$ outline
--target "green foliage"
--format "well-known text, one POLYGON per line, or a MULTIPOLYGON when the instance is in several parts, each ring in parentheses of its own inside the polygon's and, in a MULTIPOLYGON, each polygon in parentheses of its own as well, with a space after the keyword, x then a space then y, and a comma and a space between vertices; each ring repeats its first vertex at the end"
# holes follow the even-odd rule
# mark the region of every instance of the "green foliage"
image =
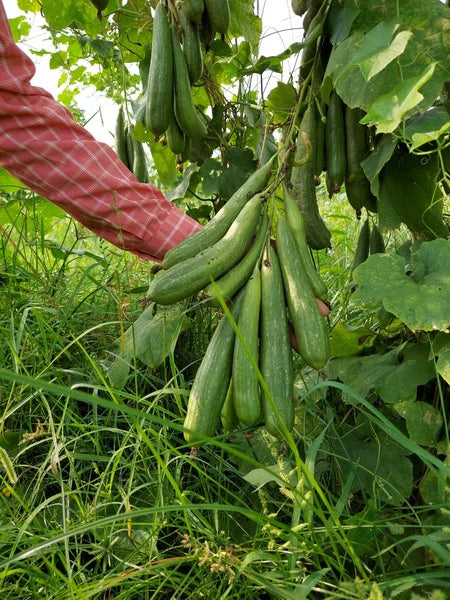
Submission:
POLYGON ((262 30, 262 22, 260 17, 254 14, 253 0, 229 0, 231 15, 231 19, 230 34, 234 37, 243 37, 249 44, 254 54, 256 54, 262 30))
POLYGON ((417 443, 422 444, 427 446, 432 445, 437 441, 443 422, 442 416, 438 410, 428 403, 422 402, 403 401, 395 405, 395 409, 406 421, 406 425, 408 433, 411 439, 417 443))
POLYGON ((393 2, 357 0, 346 5, 341 11, 350 11, 346 22, 354 18, 356 9, 358 13, 351 26, 350 36, 339 40, 333 49, 327 73, 333 80, 341 97, 351 107, 359 106, 365 110, 377 114, 376 121, 379 131, 393 131, 407 112, 410 116, 419 110, 424 110, 433 103, 439 94, 448 74, 448 54, 435 31, 444 30, 448 9, 438 0, 424 3, 420 0, 411 0, 397 14, 397 5, 393 2), (399 93, 403 96, 403 100, 396 97, 399 93), (401 73, 401 81, 399 84, 399 68, 401 73), (420 87, 420 94, 416 91, 420 87))
POLYGON ((373 309, 382 307, 399 318, 411 329, 430 331, 438 330, 447 331, 450 311, 450 249, 446 240, 435 240, 430 242, 424 242, 412 256, 412 264, 407 265, 409 271, 405 272, 405 259, 398 255, 373 255, 355 271, 354 278, 358 286, 354 299, 360 306, 373 309))
POLYGON ((178 336, 189 324, 184 315, 184 308, 182 304, 166 307, 158 306, 151 302, 134 323, 123 334, 118 344, 119 349, 117 357, 108 369, 107 373, 111 384, 118 389, 123 388, 129 376, 130 364, 134 357, 152 369, 158 368, 172 351, 178 336))
POLYGON ((56 30, 61 30, 67 27, 74 27, 84 29, 89 36, 98 35, 105 27, 105 21, 101 21, 97 18, 95 9, 84 0, 72 0, 69 2, 56 3, 49 0, 42 0, 42 4, 41 9, 50 27, 56 30))
POLYGON ((351 479, 352 483, 350 489, 353 493, 363 489, 368 494, 375 488, 375 496, 378 501, 385 502, 394 505, 401 505, 405 499, 410 496, 413 485, 413 469, 411 461, 407 456, 408 452, 398 445, 388 436, 365 429, 364 424, 357 428, 342 427, 340 431, 341 436, 330 449, 335 453, 343 481, 351 479))
POLYGON ((428 239, 439 237, 446 238, 450 232, 443 218, 443 194, 438 183, 440 165, 439 156, 435 153, 424 157, 419 155, 397 152, 391 159, 380 176, 379 201, 380 225, 392 229, 400 226, 402 222, 406 224, 410 230, 428 239))
POLYGON ((384 354, 372 354, 360 357, 345 357, 332 359, 326 369, 330 377, 341 380, 365 398, 370 392, 375 391, 384 402, 391 404, 416 399, 417 386, 425 384, 433 378, 435 374, 432 358, 429 354, 429 348, 427 344, 411 344, 406 346, 402 345, 384 354))

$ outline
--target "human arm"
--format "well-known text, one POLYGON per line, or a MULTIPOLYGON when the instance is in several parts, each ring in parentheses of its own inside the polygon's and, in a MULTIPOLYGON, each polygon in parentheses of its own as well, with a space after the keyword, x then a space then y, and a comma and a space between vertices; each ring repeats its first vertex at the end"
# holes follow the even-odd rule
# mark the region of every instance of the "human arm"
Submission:
POLYGON ((96 141, 92 135, 75 122, 70 112, 54 100, 48 92, 31 85, 30 81, 35 71, 34 63, 14 44, 4 8, 0 0, 0 165, 38 194, 52 201, 88 228, 117 246, 149 259, 161 259, 167 250, 199 229, 200 225, 164 198, 162 192, 152 185, 139 183, 108 145, 96 141))

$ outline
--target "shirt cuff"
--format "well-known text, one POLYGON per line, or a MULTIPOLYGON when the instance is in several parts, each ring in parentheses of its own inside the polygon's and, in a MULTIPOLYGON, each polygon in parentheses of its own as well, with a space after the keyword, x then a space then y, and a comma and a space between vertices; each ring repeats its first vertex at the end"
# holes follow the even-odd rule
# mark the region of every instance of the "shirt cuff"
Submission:
POLYGON ((168 250, 175 246, 186 238, 200 230, 202 227, 199 223, 187 215, 181 210, 167 201, 169 206, 164 218, 160 220, 157 227, 153 228, 147 239, 145 236, 140 248, 135 250, 130 248, 130 250, 142 257, 151 260, 160 261, 168 250), (158 256, 154 257, 155 248, 158 248, 158 256))

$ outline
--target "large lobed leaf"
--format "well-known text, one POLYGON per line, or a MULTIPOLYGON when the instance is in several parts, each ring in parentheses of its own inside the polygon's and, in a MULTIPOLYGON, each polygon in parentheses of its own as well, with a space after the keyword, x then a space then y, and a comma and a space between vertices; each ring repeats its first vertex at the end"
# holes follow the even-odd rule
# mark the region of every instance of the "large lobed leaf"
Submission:
POLYGON ((376 309, 382 307, 400 319, 410 330, 447 331, 450 324, 450 245, 446 240, 437 239, 430 242, 424 242, 413 257, 415 266, 414 271, 409 275, 405 273, 405 259, 399 255, 378 254, 371 256, 354 271, 354 279, 358 286, 354 296, 354 301, 363 308, 376 309))
POLYGON ((84 0, 74 0, 63 2, 56 2, 53 0, 42 0, 42 12, 50 27, 58 31, 71 26, 81 28, 89 35, 94 37, 104 30, 106 25, 106 19, 100 20, 97 17, 97 12, 94 6, 84 0))
POLYGON ((333 13, 338 22, 332 33, 335 43, 326 72, 332 81, 342 99, 351 107, 362 107, 367 113, 366 122, 377 126, 378 132, 392 132, 406 116, 410 116, 431 106, 439 95, 443 84, 447 80, 450 67, 448 47, 449 9, 438 0, 401 0, 397 2, 387 2, 383 0, 347 0, 333 13), (341 30, 337 29, 339 23, 347 32, 351 23, 350 37, 343 37, 341 30))
POLYGON ((131 326, 124 333, 119 343, 119 350, 114 361, 108 369, 108 378, 113 386, 120 389, 124 386, 128 378, 131 362, 132 364, 134 357, 152 369, 157 368, 169 354, 179 334, 186 327, 183 305, 177 304, 166 307, 157 306, 152 302, 131 326))
POLYGON ((439 158, 436 153, 426 156, 397 152, 390 160, 379 176, 380 185, 378 194, 379 202, 378 207, 381 227, 396 228, 403 222, 412 232, 429 239, 440 237, 446 238, 450 232, 443 219, 443 194, 438 184, 439 170, 439 158))
POLYGON ((340 380, 364 397, 374 390, 386 403, 393 404, 400 402, 415 400, 418 386, 423 385, 435 377, 434 365, 429 355, 429 347, 425 344, 417 345, 412 344, 408 345, 402 345, 384 354, 372 354, 368 356, 356 357, 340 357, 331 359, 327 366, 327 373, 331 378, 340 380))
POLYGON ((381 501, 394 505, 399 505, 410 496, 413 488, 413 468, 405 450, 384 434, 380 433, 374 436, 374 430, 365 428, 362 422, 361 426, 353 429, 347 426, 343 426, 339 438, 333 441, 332 451, 338 463, 342 478, 345 481, 352 477, 351 491, 356 492, 362 489, 371 495, 375 492, 381 501))
POLYGON ((231 16, 231 23, 229 33, 235 37, 243 37, 250 45, 253 53, 256 54, 257 52, 259 41, 262 31, 262 22, 260 18, 254 14, 254 4, 253 0, 229 0, 231 16))

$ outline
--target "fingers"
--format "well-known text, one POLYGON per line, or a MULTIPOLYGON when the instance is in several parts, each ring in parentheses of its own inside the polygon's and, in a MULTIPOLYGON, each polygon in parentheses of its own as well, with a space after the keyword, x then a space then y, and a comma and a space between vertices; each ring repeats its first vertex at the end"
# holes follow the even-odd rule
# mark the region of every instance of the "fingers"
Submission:
POLYGON ((330 307, 321 300, 317 298, 315 298, 316 301, 320 311, 323 316, 326 317, 328 316, 330 311, 330 307))

